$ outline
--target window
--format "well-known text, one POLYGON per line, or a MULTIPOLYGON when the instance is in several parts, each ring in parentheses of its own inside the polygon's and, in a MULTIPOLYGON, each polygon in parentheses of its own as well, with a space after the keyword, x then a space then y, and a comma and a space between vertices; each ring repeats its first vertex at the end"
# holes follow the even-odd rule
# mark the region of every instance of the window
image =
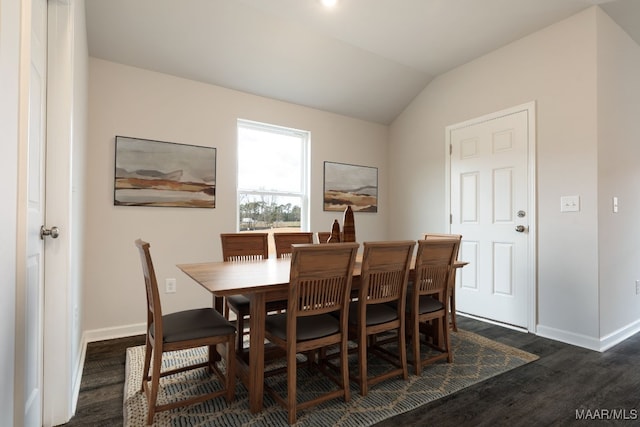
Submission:
POLYGON ((270 233, 277 230, 288 231, 308 230, 308 169, 309 160, 308 156, 309 132, 243 120, 238 120, 238 231, 268 230, 270 233))

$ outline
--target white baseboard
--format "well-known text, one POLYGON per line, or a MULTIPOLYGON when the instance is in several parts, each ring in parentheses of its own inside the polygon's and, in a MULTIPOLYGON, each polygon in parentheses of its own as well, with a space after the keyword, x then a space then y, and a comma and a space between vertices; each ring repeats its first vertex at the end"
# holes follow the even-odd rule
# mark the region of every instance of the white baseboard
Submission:
POLYGON ((600 341, 596 338, 550 327, 538 324, 536 330, 536 334, 539 336, 577 346, 596 351, 600 351, 600 341))
POLYGON ((620 343, 635 334, 640 332, 640 320, 638 320, 624 327, 617 330, 610 334, 605 336, 600 339, 600 351, 605 351, 620 343))
POLYGON ((640 331, 640 319, 608 335, 601 338, 596 338, 548 327, 541 325, 537 325, 537 335, 547 338, 578 346, 599 352, 603 352, 620 343, 636 333, 640 331))
MULTIPOLYGON (((624 327, 617 330, 610 334, 599 339, 594 337, 584 335, 541 325, 537 325, 535 334, 542 337, 600 352, 603 352, 622 342, 636 333, 640 332, 640 319, 624 327)), ((458 316, 466 317, 507 328, 524 332, 528 331, 525 329, 475 316, 466 313, 456 312, 458 316)))
POLYGON ((111 339, 120 338, 138 335, 145 335, 147 326, 146 323, 138 323, 140 324, 135 324, 116 327, 99 329, 87 331, 86 330, 83 336, 83 340, 86 343, 111 339))

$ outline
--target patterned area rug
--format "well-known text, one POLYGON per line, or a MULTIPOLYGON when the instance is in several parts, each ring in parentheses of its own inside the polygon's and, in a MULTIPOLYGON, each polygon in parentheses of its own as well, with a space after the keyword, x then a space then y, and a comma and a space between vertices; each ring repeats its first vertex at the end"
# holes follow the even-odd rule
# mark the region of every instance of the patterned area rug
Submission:
MULTIPOLYGON (((535 355, 507 346, 466 331, 451 333, 454 359, 452 364, 441 362, 426 367, 418 378, 409 365, 410 375, 407 382, 400 377, 387 380, 372 387, 366 397, 360 396, 357 384, 351 383, 351 400, 346 404, 343 399, 335 399, 303 411, 299 411, 297 426, 313 426, 326 425, 350 427, 371 425, 393 416, 416 408, 427 403, 489 378, 538 359, 535 355)), ((248 407, 247 389, 238 381, 236 389, 236 399, 229 405, 221 398, 188 407, 157 413, 154 419, 156 426, 287 426, 287 413, 268 395, 264 396, 264 410, 258 414, 250 414, 248 407)), ((139 391, 144 357, 144 346, 127 348, 125 389, 124 394, 124 426, 134 427, 145 425, 147 406, 145 396, 139 391)), ((215 376, 209 377, 203 369, 166 377, 161 382, 160 401, 192 393, 200 393, 204 390, 219 387, 215 376)), ((322 392, 335 386, 321 374, 301 368, 298 372, 298 391, 304 401, 315 392, 322 392)), ((168 367, 182 364, 188 360, 206 358, 206 348, 166 353, 162 365, 168 367)), ((278 391, 286 390, 286 375, 267 378, 278 391)), ((387 362, 372 357, 369 361, 370 372, 388 368, 387 362)), ((350 360, 351 369, 357 369, 357 357, 354 353, 350 360)))

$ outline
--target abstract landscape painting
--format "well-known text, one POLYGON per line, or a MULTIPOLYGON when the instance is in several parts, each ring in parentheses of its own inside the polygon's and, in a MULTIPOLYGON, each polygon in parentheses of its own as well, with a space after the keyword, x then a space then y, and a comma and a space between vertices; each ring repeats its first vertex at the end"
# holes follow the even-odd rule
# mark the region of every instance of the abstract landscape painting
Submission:
POLYGON ((114 205, 127 206, 187 207, 202 208, 215 208, 216 162, 216 149, 212 148, 126 137, 116 136, 114 205))
POLYGON ((330 162, 324 161, 324 211, 344 211, 348 205, 355 211, 364 212, 377 212, 377 192, 378 188, 377 175, 377 168, 330 162))

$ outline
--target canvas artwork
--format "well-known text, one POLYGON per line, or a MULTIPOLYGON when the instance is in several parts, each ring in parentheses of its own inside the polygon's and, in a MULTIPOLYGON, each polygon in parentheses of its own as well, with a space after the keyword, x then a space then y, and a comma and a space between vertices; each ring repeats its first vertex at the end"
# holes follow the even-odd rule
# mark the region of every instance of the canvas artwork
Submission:
POLYGON ((361 166, 348 164, 330 162, 324 161, 324 211, 344 211, 347 206, 351 206, 352 210, 356 212, 377 212, 378 170, 374 167, 361 166))
POLYGON ((187 207, 196 208, 215 208, 216 162, 216 149, 212 148, 120 136, 116 136, 114 205, 127 206, 187 207))

